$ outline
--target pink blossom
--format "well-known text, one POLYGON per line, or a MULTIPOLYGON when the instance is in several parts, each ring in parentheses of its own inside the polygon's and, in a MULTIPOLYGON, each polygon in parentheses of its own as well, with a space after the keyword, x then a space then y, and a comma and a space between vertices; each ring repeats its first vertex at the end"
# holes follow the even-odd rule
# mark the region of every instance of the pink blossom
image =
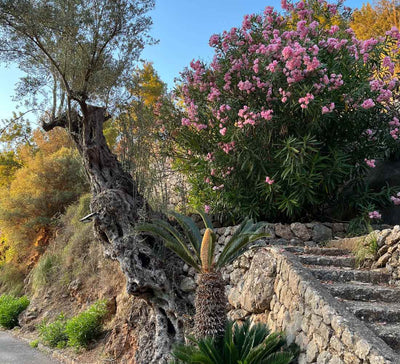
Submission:
POLYGON ((227 128, 225 127, 219 130, 219 131, 221 135, 225 136, 227 128))
POLYGON ((271 120, 272 118, 273 110, 269 109, 270 110, 265 110, 261 111, 261 117, 265 119, 266 120, 271 120))
POLYGON ((329 113, 333 111, 335 107, 335 104, 334 103, 330 103, 330 105, 328 106, 323 106, 322 109, 322 114, 324 114, 329 113))
POLYGON ((400 193, 398 193, 397 196, 391 196, 391 199, 395 206, 396 205, 400 205, 400 193))
POLYGON ((212 46, 217 45, 220 39, 219 35, 217 34, 215 34, 211 36, 209 41, 209 45, 212 46))
POLYGON ((265 180, 266 183, 270 185, 272 185, 275 181, 268 176, 267 176, 265 180))
POLYGON ((204 205, 204 212, 207 214, 210 212, 211 208, 209 205, 204 205))
POLYGON ((381 219, 381 215, 378 211, 374 210, 376 211, 369 212, 369 214, 368 214, 370 219, 381 219))
POLYGON ((375 104, 371 98, 366 100, 361 104, 361 107, 365 109, 369 109, 375 106, 375 104))
POLYGON ((364 159, 365 162, 369 167, 374 168, 376 167, 375 162, 376 162, 375 159, 370 159, 372 160, 366 159, 364 159))

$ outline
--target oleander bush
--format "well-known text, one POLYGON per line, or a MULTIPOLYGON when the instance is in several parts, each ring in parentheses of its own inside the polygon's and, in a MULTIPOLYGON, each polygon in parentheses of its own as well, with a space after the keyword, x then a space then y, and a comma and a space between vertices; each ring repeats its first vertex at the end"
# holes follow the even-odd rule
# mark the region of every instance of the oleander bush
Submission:
POLYGON ((28 306, 30 302, 26 296, 20 297, 19 298, 11 295, 5 295, 0 296, 0 326, 7 329, 11 329, 18 325, 18 317, 28 306))
POLYGON ((214 58, 211 64, 194 60, 182 74, 182 82, 176 91, 179 118, 164 120, 163 129, 173 142, 171 152, 175 159, 175 167, 187 174, 191 187, 191 204, 216 214, 235 217, 245 215, 270 220, 308 219, 326 214, 346 214, 338 207, 343 206, 355 216, 358 212, 372 211, 381 204, 390 203, 391 190, 373 191, 366 185, 365 175, 381 160, 398 153, 400 118, 397 108, 399 80, 394 76, 394 64, 399 55, 391 51, 399 44, 400 32, 394 27, 384 38, 359 40, 347 26, 351 13, 339 4, 313 0, 283 3, 284 14, 280 14, 271 7, 266 7, 264 13, 245 16, 241 26, 211 37, 210 46, 214 48, 214 58))

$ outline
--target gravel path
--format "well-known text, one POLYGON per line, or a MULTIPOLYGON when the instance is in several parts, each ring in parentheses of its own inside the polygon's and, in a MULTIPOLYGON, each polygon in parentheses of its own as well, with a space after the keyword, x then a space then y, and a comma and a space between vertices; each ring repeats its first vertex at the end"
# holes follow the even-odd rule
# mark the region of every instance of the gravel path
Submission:
POLYGON ((29 345, 13 337, 9 334, 5 332, 0 331, 0 363, 3 364, 60 364, 57 360, 49 358, 40 352, 36 349, 32 349, 29 345))

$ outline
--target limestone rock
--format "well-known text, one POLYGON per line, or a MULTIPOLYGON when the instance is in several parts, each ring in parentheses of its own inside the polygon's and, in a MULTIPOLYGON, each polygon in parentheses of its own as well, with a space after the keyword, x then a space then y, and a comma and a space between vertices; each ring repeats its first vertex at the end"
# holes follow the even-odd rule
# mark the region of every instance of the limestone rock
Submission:
POLYGON ((290 227, 289 225, 280 224, 280 223, 275 225, 275 234, 279 237, 290 240, 290 239, 294 237, 290 227))
POLYGON ((253 313, 261 313, 270 309, 270 302, 273 296, 276 267, 276 262, 272 255, 267 250, 261 250, 253 258, 249 269, 235 287, 230 292, 228 298, 229 302, 236 308, 242 308, 247 311, 253 313))
POLYGON ((307 241, 310 240, 311 236, 307 228, 304 224, 298 223, 292 223, 290 226, 291 230, 295 236, 303 241, 307 241))
POLYGON ((328 241, 332 239, 332 230, 324 225, 318 223, 314 225, 312 235, 313 241, 320 242, 324 242, 328 241))
POLYGON ((184 292, 193 292, 196 288, 196 284, 193 278, 189 277, 187 277, 183 279, 180 285, 180 289, 184 292))

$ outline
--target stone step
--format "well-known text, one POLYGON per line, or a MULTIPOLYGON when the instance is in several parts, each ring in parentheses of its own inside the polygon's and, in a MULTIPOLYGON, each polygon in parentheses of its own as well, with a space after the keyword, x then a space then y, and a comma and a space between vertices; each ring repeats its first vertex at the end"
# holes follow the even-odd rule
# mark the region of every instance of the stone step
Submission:
POLYGON ((400 302, 400 289, 365 283, 348 283, 326 282, 321 283, 330 291, 332 295, 338 298, 349 300, 366 301, 380 301, 389 303, 392 302, 400 302))
POLYGON ((375 302, 348 301, 347 301, 345 301, 350 311, 357 317, 365 322, 379 322, 398 323, 400 326, 400 304, 395 303, 375 302))
POLYGON ((300 254, 310 254, 314 255, 333 256, 341 256, 352 255, 352 252, 349 250, 334 248, 330 248, 310 247, 305 247, 289 246, 284 248, 291 253, 300 254))
POLYGON ((309 255, 301 254, 303 255, 298 255, 298 257, 302 263, 308 265, 329 266, 342 267, 355 268, 355 264, 356 262, 355 257, 351 256, 336 256, 314 255, 309 255))
POLYGON ((400 324, 393 324, 377 323, 372 324, 368 324, 369 328, 373 331, 393 349, 399 353, 400 351, 400 324))
POLYGON ((317 266, 309 266, 311 273, 318 279, 325 282, 330 281, 341 282, 341 283, 354 281, 359 282, 371 283, 375 284, 384 283, 388 283, 390 278, 390 274, 378 271, 347 269, 330 268, 326 267, 322 268, 317 266))

